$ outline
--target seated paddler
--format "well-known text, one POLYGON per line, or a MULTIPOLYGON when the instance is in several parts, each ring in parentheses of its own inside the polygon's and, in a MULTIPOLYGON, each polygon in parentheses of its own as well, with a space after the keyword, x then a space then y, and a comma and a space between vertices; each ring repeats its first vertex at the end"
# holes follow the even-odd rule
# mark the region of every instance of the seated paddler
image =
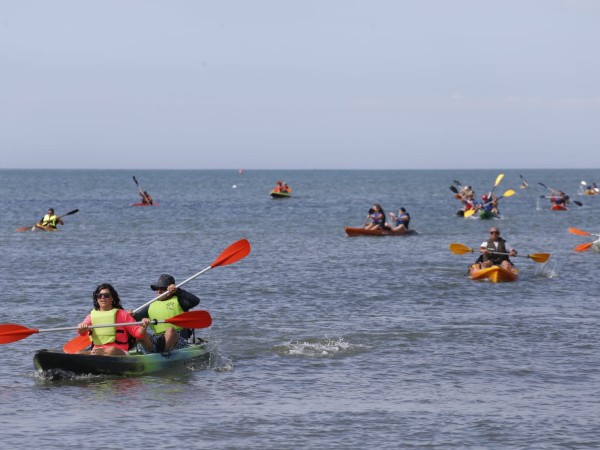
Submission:
POLYGON ((130 343, 136 339, 142 339, 147 337, 147 328, 150 321, 145 318, 140 325, 121 305, 119 295, 112 285, 104 282, 96 288, 93 294, 93 309, 78 326, 78 331, 81 335, 88 333, 92 344, 91 350, 85 350, 79 353, 85 353, 110 356, 124 356, 128 354, 130 343), (120 325, 130 323, 133 325, 120 325), (108 326, 118 324, 118 326, 108 326))
POLYGON ((188 311, 200 303, 200 298, 176 286, 174 277, 167 274, 162 274, 156 283, 150 286, 159 296, 164 295, 160 299, 153 302, 146 308, 134 314, 136 319, 149 318, 153 334, 147 336, 140 340, 145 351, 152 353, 164 353, 187 346, 187 339, 192 331, 169 323, 151 323, 155 321, 164 321, 188 311))

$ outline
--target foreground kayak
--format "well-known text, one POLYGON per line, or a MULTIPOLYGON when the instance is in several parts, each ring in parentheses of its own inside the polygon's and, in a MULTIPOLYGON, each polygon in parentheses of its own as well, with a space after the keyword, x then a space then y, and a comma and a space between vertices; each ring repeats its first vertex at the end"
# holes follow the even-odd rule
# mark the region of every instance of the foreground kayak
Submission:
POLYGON ((418 234, 416 230, 408 229, 410 230, 400 230, 395 232, 390 230, 380 230, 382 229, 368 230, 363 228, 355 227, 345 227, 344 229, 346 233, 349 237, 364 236, 393 236, 410 235, 414 235, 418 234))
POLYGON ((60 351, 40 350, 35 353, 33 360, 36 370, 44 372, 52 372, 56 377, 62 372, 68 372, 79 375, 85 375, 89 374, 98 375, 139 376, 171 368, 183 366, 186 362, 209 354, 206 344, 192 344, 187 347, 166 353, 158 353, 144 354, 133 350, 129 356, 109 356, 82 354, 74 354, 64 353, 60 351))
POLYGON ((270 194, 272 198, 287 198, 291 197, 291 193, 272 190, 270 194))
POLYGON ((512 269, 506 269, 500 266, 492 266, 488 268, 479 269, 478 265, 472 265, 469 269, 469 277, 473 280, 488 280, 495 283, 502 282, 512 282, 517 281, 519 274, 519 270, 513 267, 512 269))

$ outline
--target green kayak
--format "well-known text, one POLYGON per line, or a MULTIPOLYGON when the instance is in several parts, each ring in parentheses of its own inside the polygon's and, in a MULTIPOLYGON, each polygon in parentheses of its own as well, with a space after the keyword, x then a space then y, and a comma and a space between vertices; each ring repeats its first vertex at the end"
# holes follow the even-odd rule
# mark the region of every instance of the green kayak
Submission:
POLYGON ((200 344, 192 344, 184 348, 165 353, 157 353, 145 354, 132 350, 128 356, 107 356, 83 354, 71 354, 60 351, 40 350, 35 353, 33 360, 36 370, 44 372, 52 372, 55 378, 60 378, 60 372, 68 372, 79 375, 89 374, 97 375, 138 376, 183 366, 190 361, 210 354, 205 343, 200 344))

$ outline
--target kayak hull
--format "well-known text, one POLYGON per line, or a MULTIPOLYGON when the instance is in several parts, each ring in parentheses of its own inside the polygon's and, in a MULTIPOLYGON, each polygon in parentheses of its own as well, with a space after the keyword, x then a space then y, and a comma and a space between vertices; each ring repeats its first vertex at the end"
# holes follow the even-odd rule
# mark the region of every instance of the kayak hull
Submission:
POLYGON ((514 282, 518 280, 519 272, 517 268, 510 269, 506 269, 500 266, 492 266, 488 268, 480 269, 474 265, 469 268, 469 275, 470 279, 478 281, 479 280, 488 280, 493 283, 504 282, 514 282))
POLYGON ((554 211, 565 211, 569 209, 565 206, 560 204, 553 204, 550 209, 554 211))
POLYGON ((78 375, 104 375, 127 376, 139 376, 182 366, 187 362, 208 355, 206 344, 192 344, 187 347, 166 353, 158 353, 144 354, 134 351, 128 356, 109 356, 82 354, 71 354, 58 351, 40 350, 35 353, 33 360, 35 369, 42 372, 51 372, 55 374, 62 372, 68 372, 78 375))
POLYGON ((270 196, 273 198, 289 198, 291 197, 291 193, 272 191, 271 190, 270 196))
POLYGON ((348 237, 365 236, 403 236, 414 235, 418 234, 416 230, 408 229, 410 230, 400 230, 395 232, 390 230, 380 230, 382 229, 368 230, 363 228, 355 227, 345 227, 344 229, 348 237))
POLYGON ((154 206, 158 206, 158 203, 156 202, 154 202, 151 204, 140 202, 138 203, 134 203, 129 206, 136 207, 141 207, 154 206))
POLYGON ((31 231, 38 231, 55 232, 60 230, 58 228, 54 228, 49 226, 36 225, 31 228, 31 231))
POLYGON ((494 219, 499 219, 501 218, 500 214, 495 213, 490 211, 482 210, 480 210, 478 215, 479 219, 485 220, 494 219))

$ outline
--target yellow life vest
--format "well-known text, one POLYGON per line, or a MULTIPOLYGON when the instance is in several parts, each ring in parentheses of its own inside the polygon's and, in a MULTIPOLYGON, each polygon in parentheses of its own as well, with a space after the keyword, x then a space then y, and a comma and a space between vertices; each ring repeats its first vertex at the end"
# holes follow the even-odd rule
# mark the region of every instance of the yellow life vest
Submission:
MULTIPOLYGON (((180 305, 177 297, 174 296, 166 300, 153 302, 150 306, 148 312, 149 318, 152 320, 162 321, 173 317, 183 313, 184 311, 180 305)), ((151 324, 151 327, 155 334, 162 334, 170 327, 172 327, 179 331, 182 327, 166 323, 155 324, 151 324)))
POLYGON ((56 228, 58 218, 56 215, 52 215, 46 214, 42 220, 42 222, 41 222, 43 226, 49 226, 55 228, 56 228))
MULTIPOLYGON (((99 346, 115 342, 116 338, 116 327, 102 327, 92 329, 91 332, 90 339, 94 344, 99 346)), ((99 311, 95 309, 91 311, 91 317, 92 325, 96 325, 115 324, 116 316, 118 309, 114 308, 109 311, 99 311)))

